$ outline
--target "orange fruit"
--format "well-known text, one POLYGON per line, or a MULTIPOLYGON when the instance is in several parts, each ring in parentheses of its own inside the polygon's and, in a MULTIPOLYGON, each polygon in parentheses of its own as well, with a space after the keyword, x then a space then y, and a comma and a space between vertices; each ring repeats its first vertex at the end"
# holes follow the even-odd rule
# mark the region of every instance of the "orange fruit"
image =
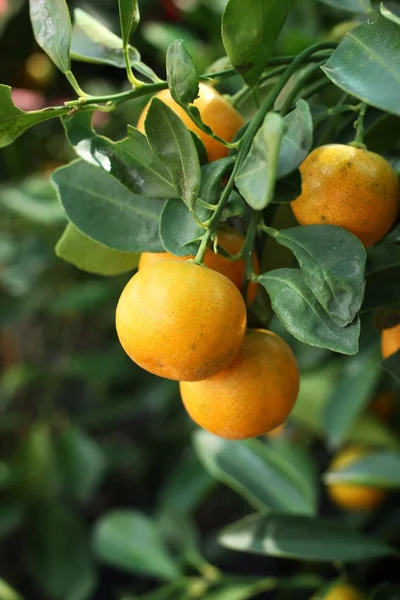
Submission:
MULTIPOLYGON (((363 485, 356 485, 344 483, 336 483, 334 484, 328 484, 328 492, 335 504, 344 509, 351 510, 366 510, 373 509, 383 502, 386 496, 385 492, 379 489, 363 485)), ((368 455, 368 450, 357 447, 351 447, 340 452, 334 459, 331 464, 331 469, 337 470, 350 465, 362 457, 368 455)))
POLYGON ((383 358, 387 358, 396 353, 400 350, 400 325, 396 326, 382 331, 381 340, 381 349, 383 358))
POLYGON ((135 363, 154 374, 170 379, 189 381, 197 381, 214 375, 228 366, 242 346, 246 328, 246 308, 242 296, 230 280, 219 273, 193 263, 162 261, 143 269, 134 275, 123 290, 116 309, 116 326, 119 339, 125 351, 135 363))
POLYGON ((242 348, 234 361, 223 371, 202 381, 193 383, 181 382, 180 387, 182 400, 188 413, 197 424, 212 433, 223 438, 236 440, 250 438, 262 435, 274 429, 283 423, 292 409, 297 397, 299 385, 299 372, 296 359, 292 351, 285 341, 270 331, 256 329, 248 331, 242 348))
MULTIPOLYGON (((213 250, 208 249, 205 256, 204 263, 207 267, 224 275, 233 282, 240 291, 244 282, 245 270, 245 261, 242 259, 234 261, 220 254, 216 254, 213 250)), ((226 230, 218 230, 218 244, 231 255, 236 255, 241 249, 244 243, 245 238, 241 233, 234 229, 226 230)), ((145 252, 141 254, 138 266, 139 270, 157 262, 167 260, 185 261, 194 257, 188 256, 181 257, 167 253, 149 253, 145 252)), ((248 287, 247 298, 249 304, 252 303, 257 293, 257 283, 250 282, 248 287)), ((256 253, 253 251, 252 258, 253 271, 258 274, 260 273, 259 263, 256 253)))
MULTIPOLYGON (((209 85, 200 82, 199 89, 199 97, 194 101, 194 105, 199 109, 203 122, 211 128, 214 134, 228 142, 231 142, 240 128, 244 125, 244 121, 240 114, 227 102, 219 92, 209 85)), ((211 162, 228 156, 229 150, 228 148, 205 133, 197 127, 183 109, 173 99, 168 88, 157 93, 155 97, 161 100, 179 116, 189 130, 193 131, 202 141, 206 149, 209 161, 211 162)), ((138 130, 145 134, 144 122, 150 105, 150 101, 145 107, 139 118, 137 126, 138 130)))
POLYGON ((318 224, 328 224, 343 227, 358 237, 367 248, 382 239, 391 228, 395 221, 399 210, 400 188, 396 173, 389 163, 379 155, 366 150, 338 144, 333 144, 320 147, 311 152, 300 167, 302 178, 302 193, 291 205, 295 217, 301 225, 318 224))
POLYGON ((373 400, 370 405, 370 412, 379 419, 383 421, 388 421, 394 414, 396 410, 396 397, 393 391, 381 391, 373 400))
POLYGON ((285 429, 285 425, 283 422, 283 424, 272 430, 268 432, 268 437, 273 438, 279 438, 283 436, 285 429))
MULTIPOLYGON (((366 600, 364 595, 359 592, 352 586, 348 584, 343 583, 339 583, 330 589, 327 594, 323 596, 323 600, 366 600)), ((316 600, 319 598, 318 594, 312 597, 316 600)))

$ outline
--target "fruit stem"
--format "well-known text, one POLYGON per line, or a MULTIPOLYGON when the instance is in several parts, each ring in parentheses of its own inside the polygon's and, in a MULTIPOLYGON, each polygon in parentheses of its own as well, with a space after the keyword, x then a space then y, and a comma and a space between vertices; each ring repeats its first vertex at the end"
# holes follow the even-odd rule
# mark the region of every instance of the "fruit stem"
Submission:
POLYGON ((129 50, 129 46, 125 45, 123 49, 124 56, 125 60, 126 70, 129 82, 130 82, 134 89, 139 89, 145 85, 147 85, 145 83, 137 79, 133 73, 132 68, 130 62, 129 50))
POLYGON ((354 124, 356 131, 356 136, 353 142, 349 144, 357 148, 365 149, 366 147, 364 143, 364 125, 367 108, 367 104, 363 101, 360 106, 359 113, 358 117, 354 124))
POLYGON ((92 97, 87 95, 80 87, 75 77, 71 71, 70 70, 65 73, 65 75, 68 81, 72 87, 79 97, 81 99, 90 99, 90 102, 92 97))

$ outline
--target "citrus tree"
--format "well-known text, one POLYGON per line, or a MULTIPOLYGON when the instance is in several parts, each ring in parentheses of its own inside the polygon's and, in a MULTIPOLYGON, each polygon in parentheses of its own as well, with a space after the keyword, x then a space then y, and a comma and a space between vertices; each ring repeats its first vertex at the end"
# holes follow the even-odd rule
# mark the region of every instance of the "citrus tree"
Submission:
MULTIPOLYGON (((228 0, 222 15, 222 43, 226 53, 201 73, 183 40, 171 41, 166 53, 165 80, 143 61, 133 42, 141 19, 137 0, 118 0, 120 37, 80 8, 71 16, 65 0, 30 0, 30 15, 35 40, 69 82, 75 97, 62 105, 28 112, 15 107, 9 86, 0 85, 0 146, 5 148, 35 124, 59 118, 76 159, 52 173, 52 182, 68 223, 56 246, 57 257, 88 273, 109 277, 137 271, 120 292, 116 310, 116 333, 126 354, 145 371, 179 383, 183 405, 199 428, 193 433, 194 454, 175 471, 156 520, 134 510, 112 510, 94 524, 92 551, 74 518, 62 507, 48 511, 46 527, 38 525, 31 557, 37 585, 50 599, 81 600, 92 597, 97 584, 93 557, 120 570, 150 575, 162 583, 152 591, 132 596, 149 600, 201 598, 212 600, 246 600, 272 591, 276 598, 363 599, 398 599, 400 592, 386 574, 370 579, 370 571, 398 554, 398 518, 393 490, 400 486, 399 437, 387 421, 395 422, 400 378, 400 192, 399 177, 400 20, 398 6, 372 5, 369 0, 324 0, 325 4, 347 12, 351 18, 328 38, 306 47, 294 56, 276 55, 275 47, 292 14, 289 0, 228 0), (298 561, 289 574, 236 576, 223 572, 202 558, 192 516, 213 480, 221 481, 247 500, 249 513, 218 531, 219 545, 231 551, 298 561), (87 93, 74 72, 75 61, 104 64, 126 70, 127 89, 106 95, 87 93), (144 97, 148 100, 136 126, 128 122, 126 136, 117 142, 95 131, 94 115, 114 112, 126 102, 144 97), (52 545, 48 532, 57 530, 65 543, 52 545), (236 92, 230 95, 220 93, 232 79, 236 92)), ((57 462, 85 488, 85 479, 103 468, 93 440, 75 429, 57 448, 57 462), (77 462, 68 462, 71 448, 80 448, 77 462)), ((41 455, 41 469, 53 455, 48 430, 38 421, 24 450, 26 456, 41 455)), ((0 598, 20 597, 3 581, 0 598)), ((33 487, 29 472, 18 479, 17 496, 22 481, 33 487)))

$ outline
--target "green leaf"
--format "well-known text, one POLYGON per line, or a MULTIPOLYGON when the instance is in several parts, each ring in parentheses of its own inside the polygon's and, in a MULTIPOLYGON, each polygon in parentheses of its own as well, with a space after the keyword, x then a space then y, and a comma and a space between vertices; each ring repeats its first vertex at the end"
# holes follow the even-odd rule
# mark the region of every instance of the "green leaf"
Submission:
POLYGON ((266 516, 253 515, 225 528, 220 535, 219 539, 222 545, 234 550, 278 557, 309 561, 326 562, 356 562, 369 560, 394 554, 394 550, 384 542, 378 539, 360 534, 345 526, 341 521, 290 515, 272 515, 266 516))
POLYGON ((0 579, 0 600, 23 600, 22 596, 21 596, 12 588, 8 584, 4 579, 0 579))
POLYGON ((273 308, 277 316, 292 335, 300 341, 310 345, 328 349, 345 354, 356 354, 358 350, 358 340, 360 332, 360 323, 358 318, 344 329, 337 325, 323 309, 309 288, 304 281, 301 270, 297 269, 278 269, 262 275, 257 279, 265 288, 270 295, 273 308))
POLYGON ((305 100, 301 99, 296 102, 296 108, 284 117, 285 130, 283 135, 278 166, 278 177, 283 178, 297 168, 303 161, 311 151, 313 140, 313 124, 311 112, 309 105, 305 100))
POLYGON ((179 576, 178 568, 166 551, 154 521, 144 514, 137 511, 115 510, 102 516, 96 525, 94 533, 94 548, 99 559, 108 564, 128 572, 151 575, 161 579, 173 579, 179 576))
POLYGON ((284 131, 284 120, 279 114, 271 112, 267 114, 262 125, 255 136, 248 154, 244 162, 235 178, 235 182, 240 193, 251 207, 256 210, 263 210, 272 200, 274 195, 275 185, 278 174, 278 168, 281 144, 284 131))
POLYGON ((380 13, 386 18, 390 20, 399 25, 400 25, 400 16, 397 9, 397 13, 393 12, 382 3, 380 5, 380 13))
POLYGON ((255 439, 237 442, 228 441, 217 437, 207 432, 198 430, 195 434, 194 439, 195 450, 206 469, 216 478, 222 481, 241 495, 254 507, 262 509, 274 509, 303 514, 314 514, 316 507, 316 498, 314 484, 310 481, 307 473, 298 470, 284 457, 260 441, 255 439))
POLYGON ((175 40, 169 47, 167 53, 166 65, 167 73, 167 79, 172 98, 180 105, 192 104, 199 92, 199 80, 196 68, 192 58, 185 46, 182 40, 175 40))
POLYGON ((57 67, 65 74, 70 70, 71 21, 67 4, 65 0, 29 0, 30 12, 30 17, 35 38, 38 44, 48 55, 57 67))
POLYGON ((393 355, 386 359, 381 362, 381 368, 391 375, 396 381, 400 382, 400 350, 393 355))
POLYGON ((92 113, 79 113, 71 117, 64 117, 63 122, 70 143, 78 155, 84 160, 103 169, 112 175, 122 183, 131 191, 136 194, 152 198, 165 198, 178 197, 166 167, 155 155, 150 148, 146 137, 135 128, 128 125, 128 136, 117 143, 108 138, 97 134, 91 125, 92 113))
POLYGON ((114 178, 99 168, 82 161, 76 161, 58 170, 52 175, 52 180, 57 190, 61 202, 70 221, 83 233, 98 242, 113 249, 125 252, 162 251, 162 245, 159 237, 158 226, 159 217, 164 204, 160 201, 139 196, 132 193, 114 178))
POLYGON ((288 0, 247 0, 245 8, 242 0, 229 0, 222 17, 222 37, 226 52, 234 68, 246 81, 251 86, 255 85, 272 54, 275 44, 287 17, 289 6, 288 0))
POLYGON ((37 587, 45 594, 55 600, 87 600, 91 598, 96 584, 96 574, 88 543, 88 537, 84 526, 74 513, 56 502, 38 506, 32 514, 28 524, 25 552, 28 570, 37 587))
POLYGON ((378 360, 380 355, 375 346, 345 361, 343 367, 339 384, 334 389, 324 411, 324 426, 329 442, 332 446, 338 446, 344 441, 371 399, 378 383, 380 375, 378 360))
POLYGON ((0 505, 0 538, 2 541, 17 531, 23 523, 25 515, 23 509, 14 503, 10 504, 2 503, 0 505))
POLYGON ((153 98, 145 122, 146 134, 151 148, 161 161, 164 161, 179 197, 187 204, 189 208, 193 208, 198 196, 201 182, 201 176, 199 160, 195 144, 188 130, 182 121, 167 105, 157 98, 153 98))
POLYGON ((31 222, 43 225, 57 225, 65 223, 65 216, 58 202, 56 193, 48 180, 39 176, 33 176, 17 184, 7 185, 0 186, 0 204, 15 214, 31 222))
POLYGON ((129 43, 131 38, 139 23, 140 19, 138 0, 118 0, 120 19, 121 31, 122 35, 123 45, 125 48, 129 43))
POLYGON ((64 486, 70 493, 74 497, 80 501, 86 501, 92 496, 100 484, 103 478, 105 470, 105 457, 100 447, 93 438, 89 437, 86 433, 73 426, 71 426, 64 430, 55 442, 55 454, 58 468, 64 482, 64 486))
POLYGON ((400 488, 400 452, 388 451, 383 451, 372 453, 360 458, 353 462, 349 466, 336 470, 329 470, 324 476, 324 481, 328 484, 334 484, 341 483, 391 489, 400 488))
POLYGON ((95 241, 81 233, 72 223, 69 223, 64 231, 55 248, 56 255, 61 259, 67 261, 82 270, 94 274, 106 276, 112 276, 134 270, 138 264, 140 253, 129 253, 113 250, 95 241))
POLYGON ((400 26, 380 15, 374 23, 368 22, 348 33, 322 69, 330 80, 336 85, 348 93, 371 105, 393 114, 400 115, 400 106, 398 100, 400 93, 400 26))
POLYGON ((364 273, 366 261, 366 253, 364 247, 358 238, 342 228, 328 225, 310 225, 305 227, 296 227, 280 231, 275 238, 278 243, 288 248, 293 252, 300 264, 304 281, 316 297, 319 302, 335 323, 343 328, 354 320, 361 306, 365 288, 364 273))
MULTIPOLYGON (((126 66, 122 43, 122 39, 116 35, 95 18, 80 8, 74 9, 74 23, 72 31, 71 54, 71 59, 87 62, 111 65, 115 67, 122 68, 126 66)), ((135 66, 140 60, 140 55, 137 49, 129 45, 129 53, 131 66, 135 66)))
POLYGON ((344 10, 359 14, 369 14, 373 11, 370 0, 318 0, 325 4, 341 10, 344 10))
POLYGON ((70 109, 66 107, 45 108, 41 110, 26 112, 16 107, 11 98, 11 87, 4 85, 0 85, 0 148, 7 146, 10 144, 27 130, 34 125, 47 120, 67 114, 70 109))

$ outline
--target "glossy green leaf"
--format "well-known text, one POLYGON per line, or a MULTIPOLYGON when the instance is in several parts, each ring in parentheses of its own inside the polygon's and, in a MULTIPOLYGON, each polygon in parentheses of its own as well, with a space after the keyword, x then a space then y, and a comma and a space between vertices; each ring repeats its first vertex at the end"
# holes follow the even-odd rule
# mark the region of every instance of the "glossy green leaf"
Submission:
POLYGON ((380 15, 374 23, 368 22, 348 33, 322 69, 330 80, 336 85, 350 94, 371 105, 393 114, 400 115, 400 106, 398 100, 400 93, 400 25, 380 15))
POLYGON ((275 238, 278 243, 288 248, 293 252, 300 264, 304 281, 316 297, 319 302, 334 322, 343 327, 352 322, 360 309, 364 294, 365 286, 364 273, 366 261, 366 253, 364 247, 358 238, 342 228, 328 225, 310 225, 305 227, 299 227, 283 230, 277 233, 275 238))
POLYGON ((370 0, 318 0, 325 4, 341 10, 349 11, 358 14, 369 14, 373 11, 372 6, 370 0))
POLYGON ((188 130, 179 117, 165 104, 157 98, 153 98, 145 122, 145 129, 150 146, 159 159, 163 161, 169 172, 179 197, 192 209, 197 199, 201 181, 200 165, 195 144, 188 130))
POLYGON ((69 223, 64 231, 55 248, 56 255, 60 258, 72 264, 78 268, 89 273, 106 276, 112 276, 127 272, 132 271, 137 267, 139 259, 139 253, 130 253, 113 250, 97 242, 81 233, 72 223, 69 223))
POLYGON ((147 574, 162 579, 173 579, 179 576, 179 569, 167 552, 155 523, 151 518, 137 511, 115 510, 102 516, 96 525, 94 533, 94 548, 97 556, 105 563, 131 573, 147 574))
POLYGON ((277 39, 285 22, 289 7, 289 0, 248 0, 244 8, 242 0, 229 0, 222 17, 222 38, 226 52, 235 70, 242 75, 250 86, 255 85, 272 54, 277 39))
POLYGON ((38 44, 48 55, 61 72, 66 73, 70 70, 71 21, 67 4, 65 0, 29 0, 30 12, 30 17, 35 38, 38 44))
POLYGON ((313 141, 313 124, 311 112, 309 105, 305 100, 301 99, 296 102, 296 108, 284 117, 285 128, 281 144, 278 168, 278 177, 284 177, 296 169, 300 165, 310 152, 313 141))
POLYGON ((129 43, 131 38, 139 23, 140 19, 139 7, 138 0, 118 0, 122 38, 124 47, 126 47, 129 43))
POLYGON ((279 114, 271 112, 267 114, 263 123, 253 140, 250 150, 244 162, 235 178, 236 185, 240 193, 251 207, 256 210, 262 210, 273 200, 276 180, 278 176, 278 167, 283 134, 284 134, 284 120, 279 114))
POLYGON ((108 138, 97 134, 91 125, 92 113, 79 113, 71 117, 65 117, 63 121, 69 141, 79 157, 92 164, 100 167, 112 175, 134 193, 140 195, 152 198, 165 198, 178 197, 173 185, 167 168, 155 155, 150 148, 146 137, 135 128, 128 125, 128 136, 117 143, 108 138))
POLYGON ((345 354, 356 354, 358 350, 358 340, 360 332, 360 323, 358 318, 344 329, 337 325, 323 309, 309 288, 304 281, 301 270, 297 269, 279 269, 260 276, 258 280, 265 288, 270 296, 273 308, 278 317, 291 334, 299 340, 307 344, 328 349, 345 354))
POLYGON ((166 63, 168 85, 173 99, 179 104, 185 105, 193 103, 197 96, 199 91, 199 80, 196 67, 191 56, 185 46, 182 40, 176 40, 168 47, 166 63))
POLYGON ((334 484, 341 483, 391 489, 400 488, 400 452, 388 451, 382 451, 369 454, 356 460, 349 465, 340 469, 329 470, 324 476, 324 481, 328 484, 334 484))
POLYGON ((0 600, 23 600, 22 596, 19 595, 4 579, 0 579, 0 600))
POLYGON ((55 454, 58 468, 63 479, 64 487, 72 496, 81 501, 88 500, 100 484, 105 472, 105 457, 99 445, 83 431, 75 427, 71 426, 64 430, 55 442, 55 454))
POLYGON ((92 596, 96 582, 96 573, 89 546, 87 532, 82 523, 73 512, 57 503, 49 503, 36 508, 29 521, 26 540, 26 560, 29 572, 36 586, 46 595, 55 600, 89 600, 92 596))
POLYGON ((19 109, 14 104, 11 97, 11 87, 4 85, 0 85, 0 148, 7 146, 10 144, 27 130, 34 125, 47 120, 67 114, 70 109, 66 107, 47 108, 40 110, 27 112, 19 109))
POLYGON ((378 361, 380 353, 376 347, 361 351, 358 355, 346 360, 344 364, 339 384, 334 389, 324 411, 324 428, 327 434, 329 443, 333 446, 339 445, 344 441, 355 424, 373 395, 379 380, 380 374, 378 361))
POLYGON ((381 362, 381 367, 388 373, 397 381, 400 382, 400 350, 393 355, 386 359, 381 362))
POLYGON ((241 442, 224 440, 204 431, 197 431, 194 437, 195 450, 206 469, 216 478, 222 481, 244 497, 252 505, 261 509, 274 509, 303 514, 313 514, 316 509, 316 498, 314 485, 310 480, 307 473, 299 471, 282 455, 260 441, 255 439, 241 442))
POLYGON ((158 226, 159 217, 164 203, 160 201, 135 195, 113 177, 99 168, 82 161, 77 161, 56 171, 52 176, 52 180, 57 190, 61 202, 71 222, 83 233, 98 242, 113 249, 126 252, 161 251, 162 245, 159 237, 158 226))
POLYGON ((251 515, 251 516, 225 528, 219 538, 222 545, 231 549, 251 553, 301 560, 323 562, 327 561, 354 562, 369 560, 385 556, 393 555, 394 551, 389 545, 379 539, 360 534, 345 526, 341 521, 290 515, 273 515, 267 516, 251 515))
MULTIPOLYGON (((122 44, 122 39, 116 35, 95 18, 80 8, 76 8, 74 12, 74 23, 72 31, 71 54, 71 58, 75 60, 104 64, 108 64, 120 68, 125 68, 126 64, 122 44)), ((129 54, 131 66, 133 66, 140 61, 140 54, 136 49, 129 45, 129 54)))

